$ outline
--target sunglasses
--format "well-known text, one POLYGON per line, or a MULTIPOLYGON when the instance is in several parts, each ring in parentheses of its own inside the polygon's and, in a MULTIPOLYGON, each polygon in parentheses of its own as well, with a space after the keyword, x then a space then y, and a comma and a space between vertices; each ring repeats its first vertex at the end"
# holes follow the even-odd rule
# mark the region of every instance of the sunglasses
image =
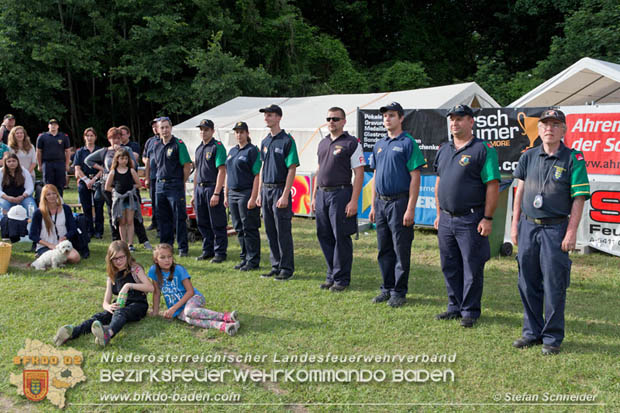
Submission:
POLYGON ((328 122, 332 121, 334 122, 338 122, 344 119, 340 117, 327 117, 326 120, 328 122))

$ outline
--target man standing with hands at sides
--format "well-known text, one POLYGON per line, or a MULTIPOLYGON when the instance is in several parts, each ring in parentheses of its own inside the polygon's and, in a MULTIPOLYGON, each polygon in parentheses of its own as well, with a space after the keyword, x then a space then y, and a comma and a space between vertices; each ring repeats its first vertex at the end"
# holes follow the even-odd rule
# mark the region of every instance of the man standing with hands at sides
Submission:
POLYGON ((410 268, 411 249, 414 233, 415 208, 419 192, 420 182, 420 170, 426 163, 425 159, 413 137, 402 129, 404 110, 399 103, 393 102, 379 109, 383 116, 383 123, 388 132, 387 136, 377 141, 370 159, 370 165, 374 172, 371 207, 369 218, 371 222, 376 222, 378 245, 378 260, 383 281, 380 294, 373 299, 374 303, 388 302, 391 307, 399 307, 406 303, 406 298, 410 268))
POLYGON ((350 284, 353 253, 351 235, 357 231, 357 206, 363 183, 363 171, 365 164, 361 144, 357 138, 345 132, 346 114, 342 108, 333 107, 328 110, 326 121, 330 134, 320 141, 318 148, 318 164, 314 186, 312 209, 316 214, 317 236, 327 263, 326 281, 319 287, 334 292, 344 291, 350 284), (352 169, 355 177, 351 186, 352 169))
POLYGON ((60 195, 62 197, 66 181, 66 174, 70 168, 70 141, 68 136, 64 133, 59 131, 59 125, 57 119, 50 119, 48 123, 48 131, 39 135, 36 144, 37 152, 36 150, 38 167, 43 175, 43 180, 45 184, 53 184, 57 188, 60 195))
POLYGON ((492 146, 473 136, 474 116, 472 109, 465 105, 457 105, 447 113, 452 141, 441 145, 434 162, 434 168, 437 173, 435 192, 437 215, 434 226, 438 231, 438 240, 442 270, 444 275, 449 300, 447 310, 436 316, 437 320, 461 319, 460 325, 467 328, 473 327, 481 313, 481 300, 483 289, 483 274, 485 263, 490 259, 490 247, 488 239, 492 229, 492 220, 498 201, 500 175, 497 154, 492 146))
POLYGON ((167 117, 160 117, 158 127, 161 141, 150 154, 156 158, 157 173, 156 198, 158 213, 158 220, 160 224, 160 243, 174 244, 174 227, 176 231, 178 248, 180 257, 188 257, 187 225, 186 220, 185 184, 191 172, 192 164, 188 151, 183 141, 173 136, 171 120, 167 117))
POLYGON ((518 349, 542 344, 542 355, 554 355, 559 353, 564 336, 566 291, 570 282, 571 261, 567 253, 575 249, 577 233, 585 202, 590 196, 589 182, 583 153, 566 147, 562 141, 567 129, 565 115, 560 110, 548 109, 542 113, 538 123, 538 132, 542 144, 523 153, 513 174, 517 181, 511 230, 512 243, 519 246, 517 258, 519 265, 518 286, 524 309, 522 336, 512 344, 518 349))
POLYGON ((270 133, 264 138, 261 144, 261 159, 263 163, 258 196, 256 202, 257 206, 262 206, 266 233, 270 250, 271 272, 260 275, 265 279, 274 276, 277 281, 286 281, 294 275, 294 261, 293 242, 291 230, 291 223, 293 215, 292 208, 291 190, 299 161, 295 142, 291 135, 279 127, 282 116, 282 109, 278 106, 273 104, 259 111, 264 114, 266 126, 270 129, 270 133))
POLYGON ((200 130, 200 136, 202 141, 196 150, 195 156, 194 194, 192 201, 196 215, 197 225, 202 237, 202 253, 196 260, 204 260, 212 258, 210 263, 220 263, 226 260, 228 243, 227 234, 227 220, 226 209, 224 205, 224 185, 226 177, 226 150, 221 142, 213 138, 214 132, 214 124, 211 120, 203 119, 198 126, 200 130))
POLYGON ((144 146, 143 155, 142 159, 145 166, 145 185, 149 192, 151 201, 152 217, 151 225, 146 230, 158 230, 157 216, 156 193, 155 195, 156 186, 157 166, 156 168, 155 158, 150 155, 150 151, 152 150, 154 145, 160 143, 158 128, 158 117, 149 122, 153 132, 153 135, 146 142, 144 146))

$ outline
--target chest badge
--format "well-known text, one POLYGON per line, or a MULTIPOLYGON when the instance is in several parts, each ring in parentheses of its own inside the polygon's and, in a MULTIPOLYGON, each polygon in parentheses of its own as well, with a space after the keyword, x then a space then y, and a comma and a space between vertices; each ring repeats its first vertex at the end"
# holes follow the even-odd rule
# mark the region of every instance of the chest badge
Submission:
POLYGON ((62 142, 62 139, 58 139, 57 141, 59 145, 62 144, 63 140, 62 142))
POLYGON ((335 156, 339 155, 342 151, 343 147, 339 145, 336 145, 334 151, 333 150, 333 155, 335 156))
POLYGON ((205 157, 207 161, 211 159, 212 155, 212 152, 211 151, 207 151, 205 155, 205 157))
POLYGON ((268 150, 266 146, 264 147, 263 148, 263 153, 265 153, 266 154, 268 150))
POLYGON ((380 148, 377 150, 377 154, 381 153, 382 152, 382 148, 380 148))
POLYGON ((557 181, 558 180, 562 177, 563 172, 567 170, 566 169, 559 166, 554 166, 554 177, 557 181))
POLYGON ((462 155, 460 161, 459 159, 459 164, 464 167, 468 165, 470 163, 471 159, 471 155, 462 155))
POLYGON ((173 152, 173 148, 168 148, 167 151, 167 157, 171 157, 173 152))
POLYGON ((399 146, 394 146, 392 150, 396 152, 403 152, 403 147, 399 146))

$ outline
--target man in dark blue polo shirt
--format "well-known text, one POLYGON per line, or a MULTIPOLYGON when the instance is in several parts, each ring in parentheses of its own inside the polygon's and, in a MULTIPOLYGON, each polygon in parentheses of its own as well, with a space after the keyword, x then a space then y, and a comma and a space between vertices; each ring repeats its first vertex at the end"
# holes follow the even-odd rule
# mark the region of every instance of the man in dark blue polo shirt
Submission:
POLYGON ((448 113, 452 141, 442 144, 434 161, 434 168, 437 173, 435 192, 437 215, 434 225, 437 230, 442 270, 444 275, 449 300, 447 311, 437 315, 436 320, 461 319, 461 326, 468 328, 473 326, 480 316, 484 266, 490 257, 490 248, 488 237, 491 232, 493 215, 497 205, 500 175, 496 150, 491 145, 473 136, 474 116, 472 109, 465 105, 459 105, 452 108, 448 113))
POLYGON ((316 214, 317 236, 327 263, 326 281, 319 288, 336 292, 344 291, 350 283, 353 254, 351 235, 357 231, 357 206, 363 183, 363 171, 365 163, 361 145, 358 139, 344 131, 347 116, 342 108, 332 106, 327 113, 327 126, 330 133, 319 144, 317 152, 318 156, 318 164, 314 186, 314 195, 311 207, 316 214), (351 186, 352 169, 356 175, 351 186))
POLYGON ((399 103, 393 102, 388 105, 380 108, 388 135, 375 143, 370 160, 370 165, 374 172, 371 208, 369 218, 371 222, 376 222, 378 245, 378 260, 383 280, 380 294, 373 299, 374 303, 386 302, 393 307, 401 307, 406 301, 410 265, 411 245, 414 235, 415 208, 419 192, 420 180, 420 170, 426 162, 416 142, 411 135, 401 130, 405 112, 399 103))
POLYGON ((145 142, 142 160, 145 166, 145 185, 149 192, 151 201, 152 217, 151 225, 146 230, 158 230, 157 215, 157 208, 155 192, 156 190, 156 183, 157 169, 155 159, 151 154, 151 152, 153 145, 161 143, 158 133, 158 117, 149 122, 153 132, 153 135, 145 142))
POLYGON ((186 221, 185 183, 190 175, 192 164, 188 151, 183 141, 173 136, 171 120, 167 117, 161 117, 158 126, 161 144, 155 146, 151 154, 155 158, 157 167, 157 174, 156 195, 158 211, 158 222, 167 224, 160 226, 160 242, 174 245, 174 228, 176 231, 179 256, 184 257, 188 256, 187 226, 186 221))
POLYGON ((104 215, 103 210, 104 198, 95 196, 94 184, 102 177, 104 172, 86 165, 85 160, 90 154, 95 152, 100 149, 95 143, 97 138, 94 128, 87 128, 84 132, 85 145, 77 150, 73 162, 75 172, 75 176, 78 182, 78 192, 79 200, 85 215, 86 219, 89 236, 99 239, 101 239, 104 231, 104 215), (94 219, 93 216, 93 206, 95 210, 94 219))
POLYGON ((223 190, 226 177, 226 150, 221 142, 213 138, 214 132, 214 124, 211 120, 203 119, 198 126, 200 130, 200 134, 202 141, 195 151, 194 195, 192 201, 196 215, 197 225, 202 237, 202 253, 196 260, 205 260, 211 258, 211 263, 221 263, 226 259, 228 242, 227 235, 227 217, 224 202, 224 195, 223 190))
POLYGON ((48 131, 39 135, 36 142, 38 167, 43 175, 43 180, 45 184, 54 184, 62 197, 64 189, 66 181, 66 174, 70 168, 70 141, 68 136, 64 133, 59 131, 59 125, 57 119, 51 119, 48 123, 48 131))
POLYGON ((513 210, 513 219, 511 229, 512 242, 518 246, 519 279, 518 284, 524 310, 522 337, 513 343, 513 347, 522 348, 543 343, 542 352, 545 356, 558 354, 564 337, 566 291, 570 282, 571 261, 567 253, 576 248, 577 231, 585 202, 590 196, 589 182, 583 153, 566 147, 562 141, 567 129, 564 112, 554 109, 543 111, 538 123, 538 134, 543 144, 524 152, 513 174, 517 181, 513 210))
POLYGON ((8 144, 8 137, 11 130, 15 125, 16 124, 16 120, 13 114, 6 114, 3 119, 3 121, 1 125, 0 126, 0 134, 2 137, 2 143, 7 144, 8 144))
POLYGON ((261 172, 261 186, 256 202, 258 206, 262 206, 266 232, 270 249, 271 272, 260 275, 264 278, 275 276, 275 280, 284 281, 290 279, 294 272, 294 257, 291 224, 293 215, 292 208, 291 190, 299 161, 295 142, 291 135, 279 127, 283 111, 276 104, 259 110, 264 114, 265 123, 271 132, 261 142, 261 157, 263 164, 261 172))
MULTIPOLYGON (((128 126, 124 125, 120 125, 119 129, 121 133, 121 145, 129 147, 132 151, 136 160, 140 159, 141 150, 140 145, 138 142, 131 140, 131 132, 128 126)), ((136 164, 136 169, 138 166, 136 164)))

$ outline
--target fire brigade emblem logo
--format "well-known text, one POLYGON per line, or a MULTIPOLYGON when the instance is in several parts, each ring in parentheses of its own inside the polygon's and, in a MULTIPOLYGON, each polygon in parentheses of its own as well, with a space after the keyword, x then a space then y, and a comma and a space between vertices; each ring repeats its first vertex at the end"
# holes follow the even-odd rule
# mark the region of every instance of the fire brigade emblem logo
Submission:
POLYGON ((211 159, 212 156, 212 152, 211 151, 207 151, 205 155, 207 161, 211 159))
POLYGON ((566 169, 559 166, 554 166, 555 171, 554 172, 554 177, 557 181, 558 180, 562 177, 562 175, 565 170, 566 169))
POLYGON ((167 157, 171 157, 173 152, 173 148, 169 148, 167 151, 167 157))
POLYGON ((459 164, 464 167, 468 165, 469 164, 471 159, 471 155, 462 155, 460 161, 459 159, 459 164))
POLYGON ((48 370, 23 370, 23 388, 24 394, 30 401, 40 401, 44 399, 48 392, 48 370))

